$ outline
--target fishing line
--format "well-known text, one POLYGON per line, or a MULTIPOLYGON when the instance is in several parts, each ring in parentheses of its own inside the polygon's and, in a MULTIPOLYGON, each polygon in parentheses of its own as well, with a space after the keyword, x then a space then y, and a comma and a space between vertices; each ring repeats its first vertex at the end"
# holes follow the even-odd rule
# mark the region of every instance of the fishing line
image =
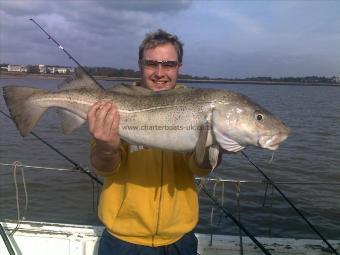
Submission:
MULTIPOLYGON (((46 141, 42 138, 32 131, 30 134, 31 134, 47 146, 51 149, 57 153, 72 164, 74 165, 74 169, 84 173, 90 177, 93 180, 102 185, 103 185, 102 181, 100 180, 95 176, 88 170, 86 170, 70 158, 64 154, 52 145, 46 141)), ((12 118, 7 114, 0 109, 0 111, 3 115, 12 120, 12 118)))
POLYGON ((269 161, 270 165, 272 163, 274 159, 275 151, 273 151, 272 154, 271 159, 269 161))
POLYGON ((104 89, 104 87, 100 85, 88 71, 72 56, 62 45, 58 42, 46 31, 42 28, 40 24, 39 24, 32 18, 28 19, 33 22, 33 23, 39 27, 39 29, 43 31, 48 37, 48 39, 53 41, 58 47, 60 49, 69 57, 69 59, 73 60, 82 70, 83 71, 100 87, 103 89, 104 89))
POLYGON ((265 178, 280 194, 290 205, 309 226, 327 245, 331 250, 335 254, 339 255, 339 254, 335 249, 316 228, 302 213, 288 198, 268 176, 254 163, 252 162, 245 152, 241 151, 241 152, 245 158, 249 161, 249 163, 253 165, 265 178))

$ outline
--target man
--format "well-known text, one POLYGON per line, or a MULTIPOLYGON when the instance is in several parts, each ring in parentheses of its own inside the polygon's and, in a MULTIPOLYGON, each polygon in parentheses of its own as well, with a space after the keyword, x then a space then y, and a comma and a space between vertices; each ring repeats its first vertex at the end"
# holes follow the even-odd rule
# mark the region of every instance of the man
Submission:
MULTIPOLYGON (((197 239, 192 231, 198 222, 198 199, 194 181, 194 175, 207 175, 211 169, 209 162, 205 159, 200 166, 196 163, 195 153, 179 153, 159 150, 130 145, 120 139, 118 134, 119 120, 119 112, 115 105, 108 103, 98 102, 91 107, 88 113, 89 130, 94 139, 90 157, 92 165, 96 168, 97 172, 104 177, 104 184, 99 205, 99 217, 106 227, 101 239, 99 247, 99 255, 151 254, 192 255, 197 255, 197 239)), ((183 45, 177 37, 162 30, 147 34, 139 49, 139 64, 142 75, 141 86, 154 91, 160 91, 174 89, 182 62, 183 50, 183 45)))

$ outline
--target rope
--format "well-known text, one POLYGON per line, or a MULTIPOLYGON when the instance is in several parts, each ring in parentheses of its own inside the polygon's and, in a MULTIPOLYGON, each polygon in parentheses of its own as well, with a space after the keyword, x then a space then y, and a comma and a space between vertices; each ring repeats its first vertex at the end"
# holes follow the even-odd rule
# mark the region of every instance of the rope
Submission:
MULTIPOLYGON (((240 194, 241 190, 240 192, 241 186, 240 188, 240 183, 239 181, 236 185, 236 195, 237 203, 238 217, 238 221, 241 222, 241 217, 240 200, 240 194)), ((240 254, 243 255, 243 238, 241 228, 239 228, 240 245, 240 254)))
POLYGON ((14 161, 16 162, 13 162, 13 176, 15 188, 16 196, 17 216, 17 224, 10 234, 11 236, 19 229, 21 222, 22 219, 24 221, 28 206, 28 196, 25 178, 24 172, 24 168, 20 166, 22 164, 18 161, 14 161), (22 180, 24 188, 25 196, 25 204, 23 216, 21 218, 20 211, 19 192, 18 188, 17 177, 17 168, 20 167, 21 172, 22 176, 22 180))
MULTIPOLYGON (((208 245, 212 246, 213 236, 213 231, 214 225, 213 221, 215 208, 214 206, 211 207, 210 218, 210 224, 211 228, 210 239, 210 244, 208 245)), ((221 184, 221 204, 223 207, 224 203, 224 183, 222 182, 220 182, 221 184)), ((218 178, 215 182, 214 180, 213 191, 213 196, 216 197, 216 194, 217 186, 219 182, 219 181, 218 178)), ((223 216, 221 211, 220 217, 217 224, 218 226, 221 222, 222 216, 223 216)))
MULTIPOLYGON (((220 204, 223 208, 224 204, 225 198, 225 182, 220 182, 218 177, 215 182, 214 180, 213 190, 213 194, 212 195, 216 197, 216 192, 218 183, 221 183, 220 200, 221 200, 220 204)), ((215 207, 212 206, 211 208, 210 217, 210 224, 211 228, 210 237, 210 241, 209 245, 212 246, 213 236, 213 229, 214 225, 213 221, 214 215, 215 207)), ((220 225, 223 215, 223 211, 221 211, 219 217, 219 221, 218 219, 217 225, 220 225)), ((200 185, 202 185, 201 183, 200 185)), ((219 207, 218 209, 220 209, 219 207)))
MULTIPOLYGON (((214 211, 214 207, 211 208, 210 219, 210 225, 213 226, 213 219, 214 211)), ((215 182, 213 186, 213 194, 212 192, 213 196, 216 196, 216 190, 217 182, 215 182)))
MULTIPOLYGON (((210 237, 210 241, 209 245, 212 246, 213 232, 214 228, 213 230, 214 226, 213 221, 214 210, 214 206, 211 207, 210 218, 210 222, 211 230, 210 237)), ((213 192, 212 194, 215 198, 216 194, 216 190, 217 182, 218 181, 214 182, 213 188, 213 192)))

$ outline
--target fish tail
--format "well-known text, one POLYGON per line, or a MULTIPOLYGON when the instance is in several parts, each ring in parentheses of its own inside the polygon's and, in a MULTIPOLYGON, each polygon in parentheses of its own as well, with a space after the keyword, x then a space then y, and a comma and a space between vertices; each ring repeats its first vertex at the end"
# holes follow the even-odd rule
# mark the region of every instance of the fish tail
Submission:
POLYGON ((19 130, 21 135, 24 136, 28 135, 35 126, 43 114, 48 108, 46 108, 36 105, 32 99, 32 96, 38 93, 45 93, 49 91, 41 89, 27 87, 13 86, 4 86, 3 89, 3 95, 9 111, 12 118, 14 122, 19 130))

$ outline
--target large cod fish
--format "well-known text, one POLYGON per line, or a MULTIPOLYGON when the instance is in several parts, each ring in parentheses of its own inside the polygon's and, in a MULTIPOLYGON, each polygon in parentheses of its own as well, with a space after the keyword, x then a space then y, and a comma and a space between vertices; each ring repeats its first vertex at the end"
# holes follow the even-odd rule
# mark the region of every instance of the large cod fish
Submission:
POLYGON ((87 121, 87 113, 90 107, 97 101, 109 101, 117 105, 120 116, 119 136, 130 144, 142 145, 147 147, 184 152, 191 151, 201 152, 207 148, 211 149, 210 153, 216 157, 220 148, 227 151, 236 152, 250 145, 257 146, 271 150, 276 150, 281 142, 288 137, 289 129, 282 121, 245 96, 229 91, 215 89, 181 88, 167 91, 155 92, 137 86, 119 85, 110 90, 104 90, 98 84, 83 73, 77 72, 74 76, 65 80, 58 91, 50 91, 43 89, 19 86, 3 86, 3 94, 11 116, 22 136, 28 135, 48 108, 57 107, 61 111, 64 133, 70 133, 87 121))

